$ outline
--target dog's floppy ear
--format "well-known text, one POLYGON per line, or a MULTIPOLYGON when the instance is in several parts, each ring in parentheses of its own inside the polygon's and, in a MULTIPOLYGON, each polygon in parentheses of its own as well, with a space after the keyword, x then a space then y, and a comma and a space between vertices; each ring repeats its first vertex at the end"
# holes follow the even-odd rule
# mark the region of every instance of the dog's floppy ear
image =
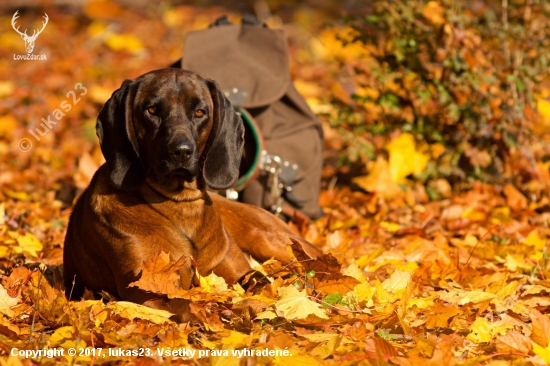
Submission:
POLYGON ((131 92, 131 86, 134 80, 126 80, 119 89, 114 92, 102 109, 97 120, 96 128, 96 132, 100 142, 101 150, 106 160, 109 170, 109 177, 113 186, 120 189, 129 190, 136 190, 145 182, 145 172, 142 163, 139 158, 139 149, 133 126, 132 117, 132 103, 134 98, 131 92))
POLYGON ((204 154, 206 158, 203 168, 203 173, 206 184, 211 188, 215 190, 222 190, 232 187, 238 179, 242 150, 244 142, 244 128, 242 120, 229 101, 222 92, 216 82, 212 80, 207 80, 213 103, 214 108, 213 113, 213 124, 209 135, 204 154))

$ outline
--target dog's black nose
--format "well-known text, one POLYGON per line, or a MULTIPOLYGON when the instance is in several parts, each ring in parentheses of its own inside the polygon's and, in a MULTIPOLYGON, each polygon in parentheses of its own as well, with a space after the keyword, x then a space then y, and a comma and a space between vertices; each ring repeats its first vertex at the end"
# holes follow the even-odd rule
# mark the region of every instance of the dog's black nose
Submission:
POLYGON ((188 160, 193 156, 194 150, 194 145, 188 140, 181 140, 175 142, 170 145, 169 150, 170 157, 174 160, 181 162, 188 160))

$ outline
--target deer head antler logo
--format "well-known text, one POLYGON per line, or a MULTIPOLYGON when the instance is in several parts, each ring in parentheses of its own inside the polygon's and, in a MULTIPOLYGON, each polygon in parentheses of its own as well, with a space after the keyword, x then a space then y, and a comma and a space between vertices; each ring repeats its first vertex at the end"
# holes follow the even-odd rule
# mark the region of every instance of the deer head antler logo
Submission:
POLYGON ((20 34, 25 43, 25 47, 28 54, 32 53, 37 38, 47 25, 49 19, 46 13, 44 15, 45 22, 43 22, 42 29, 38 31, 34 30, 33 34, 30 36, 27 35, 27 29, 23 32, 19 31, 19 27, 16 28, 16 20, 19 16, 17 10, 12 18, 11 24, 14 30, 19 34, 20 34))

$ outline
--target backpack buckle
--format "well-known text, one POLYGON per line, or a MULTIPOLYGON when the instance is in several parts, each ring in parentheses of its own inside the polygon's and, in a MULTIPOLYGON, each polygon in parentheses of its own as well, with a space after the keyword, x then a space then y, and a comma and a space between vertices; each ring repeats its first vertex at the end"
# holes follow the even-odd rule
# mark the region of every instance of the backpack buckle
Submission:
POLYGON ((283 196, 292 196, 292 184, 294 183, 298 170, 298 165, 290 161, 282 160, 278 155, 269 154, 264 150, 261 157, 260 164, 260 168, 267 177, 266 184, 269 191, 270 203, 270 209, 272 213, 277 214, 281 212, 283 203, 283 196))

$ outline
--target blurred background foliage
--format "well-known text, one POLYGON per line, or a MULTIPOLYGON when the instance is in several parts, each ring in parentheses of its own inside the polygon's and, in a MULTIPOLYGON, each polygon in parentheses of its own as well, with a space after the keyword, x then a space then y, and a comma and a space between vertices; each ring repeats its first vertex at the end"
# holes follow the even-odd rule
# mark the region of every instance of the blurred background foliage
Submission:
POLYGON ((334 107, 325 110, 331 125, 343 138, 333 161, 344 167, 369 163, 370 179, 355 179, 356 184, 372 191, 386 169, 396 183, 402 183, 405 177, 414 177, 422 182, 442 177, 454 185, 480 180, 493 183, 511 181, 521 186, 547 174, 550 111, 548 81, 549 21, 550 3, 532 0, 440 1, 412 0, 407 1, 373 0, 358 14, 343 16, 338 26, 327 27, 321 37, 326 45, 333 44, 330 62, 336 62, 332 69, 335 82, 330 85, 330 100, 334 107), (408 160, 408 168, 392 164, 392 158, 408 160), (393 140, 402 147, 387 145, 393 140))

